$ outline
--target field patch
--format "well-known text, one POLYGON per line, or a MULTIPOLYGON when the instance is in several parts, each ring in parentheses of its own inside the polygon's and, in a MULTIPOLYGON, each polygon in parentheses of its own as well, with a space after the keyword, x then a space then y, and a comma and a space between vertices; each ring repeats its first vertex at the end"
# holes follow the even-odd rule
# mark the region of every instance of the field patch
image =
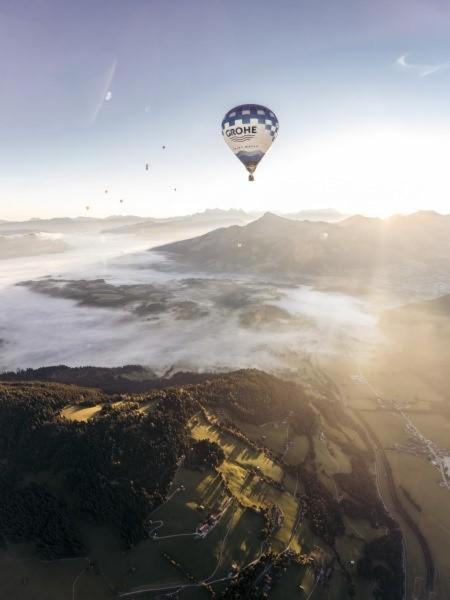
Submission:
POLYGON ((97 405, 90 407, 82 407, 74 405, 75 406, 69 406, 65 408, 61 411, 61 416, 69 420, 74 421, 86 421, 101 411, 103 405, 97 405))

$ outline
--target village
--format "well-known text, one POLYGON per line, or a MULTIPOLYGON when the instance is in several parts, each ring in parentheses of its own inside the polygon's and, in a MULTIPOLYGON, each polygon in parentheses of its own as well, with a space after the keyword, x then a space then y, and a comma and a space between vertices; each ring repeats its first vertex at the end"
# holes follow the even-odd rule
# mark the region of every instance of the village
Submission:
POLYGON ((394 451, 409 453, 416 456, 423 456, 439 471, 441 478, 439 485, 450 490, 450 450, 441 448, 436 443, 431 440, 426 438, 399 406, 393 401, 392 401, 397 413, 402 417, 405 423, 405 429, 408 435, 408 442, 405 444, 395 443, 392 448, 394 451))

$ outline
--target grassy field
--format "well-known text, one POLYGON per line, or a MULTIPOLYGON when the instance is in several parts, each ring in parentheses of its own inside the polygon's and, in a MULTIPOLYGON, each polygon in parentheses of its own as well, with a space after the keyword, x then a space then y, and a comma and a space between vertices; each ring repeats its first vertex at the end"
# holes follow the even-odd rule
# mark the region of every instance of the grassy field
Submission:
POLYGON ((26 558, 26 553, 19 552, 16 546, 12 551, 0 552, 0 597, 10 600, 73 600, 73 585, 77 577, 82 573, 75 586, 76 598, 95 598, 99 600, 104 600, 112 598, 111 591, 103 578, 91 570, 83 572, 87 564, 85 559, 62 561, 43 562, 35 558, 26 558))
POLYGON ((307 437, 303 435, 294 435, 290 437, 291 444, 284 457, 287 464, 295 465, 300 464, 304 461, 308 451, 309 447, 309 442, 307 437))
MULTIPOLYGON (((290 491, 282 492, 268 482, 266 478, 279 482, 283 477, 283 470, 271 460, 262 452, 256 452, 230 436, 224 435, 209 425, 198 424, 192 429, 193 435, 196 439, 208 438, 215 441, 221 445, 226 455, 226 459, 219 468, 230 490, 243 506, 262 508, 272 504, 278 504, 283 512, 284 518, 283 525, 273 538, 274 550, 282 550, 287 543, 299 509, 299 504, 290 491), (256 472, 247 469, 250 467, 260 469, 256 472), (265 478, 259 477, 259 472, 265 478)), ((298 540, 294 540, 291 547, 295 550, 300 551, 298 540)))
POLYGON ((198 579, 205 579, 216 569, 220 555, 222 559, 216 573, 217 577, 225 575, 230 564, 234 561, 240 566, 256 557, 260 547, 260 533, 263 523, 261 517, 255 513, 235 505, 229 507, 221 521, 204 540, 186 536, 177 536, 181 533, 193 533, 198 524, 203 521, 208 514, 219 506, 224 496, 223 485, 215 472, 200 473, 181 468, 177 475, 173 488, 183 483, 186 489, 177 493, 164 505, 159 508, 152 516, 154 522, 163 521, 163 525, 158 531, 158 536, 176 536, 168 539, 143 541, 125 553, 121 551, 116 537, 111 532, 89 529, 90 545, 94 548, 93 557, 104 567, 105 575, 118 589, 127 590, 138 588, 147 584, 152 586, 189 583, 186 572, 198 579), (171 564, 164 556, 166 554, 179 564, 179 568, 171 564), (227 533, 227 542, 222 552, 222 541, 227 533), (200 511, 199 506, 205 506, 200 511))
POLYGON ((261 426, 248 423, 242 424, 242 430, 248 437, 250 439, 255 442, 263 442, 266 446, 271 448, 275 453, 283 453, 286 436, 286 424, 283 424, 280 420, 272 423, 268 423, 261 426))
POLYGON ((390 447, 395 443, 404 444, 408 441, 408 437, 403 420, 398 414, 392 411, 382 410, 378 410, 374 411, 365 411, 363 415, 365 419, 376 432, 382 444, 385 449, 390 447))
MULTIPOLYGON (((283 514, 282 526, 271 536, 271 549, 276 552, 284 550, 289 542, 292 550, 305 554, 321 551, 328 561, 332 559, 332 552, 312 531, 306 519, 291 540, 291 533, 299 515, 301 504, 297 496, 306 491, 293 473, 288 474, 263 451, 253 449, 248 443, 220 430, 198 414, 191 420, 190 429, 193 440, 207 439, 219 443, 226 457, 217 470, 195 471, 180 466, 168 494, 168 500, 149 516, 157 538, 145 540, 124 551, 117 532, 101 527, 82 525, 85 543, 95 566, 85 572, 86 561, 82 559, 48 564, 22 556, 13 556, 9 551, 0 564, 0 589, 8 591, 7 600, 100 600, 117 597, 118 592, 146 588, 171 587, 226 576, 232 564, 242 567, 258 557, 262 548, 264 520, 260 510, 275 504, 279 506, 283 514), (232 498, 217 526, 203 539, 194 538, 194 531, 210 514, 224 506, 232 498), (23 592, 14 596, 12 590, 23 587, 23 592), (74 597, 72 588, 74 581, 76 585, 74 597)), ((338 444, 353 441, 363 447, 363 442, 352 429, 341 430, 321 421, 319 433, 313 440, 318 476, 334 496, 338 492, 333 479, 334 473, 351 471, 350 461, 338 444)), ((346 597, 346 582, 339 569, 334 572, 330 588, 317 587, 312 569, 293 564, 271 593, 271 598, 296 598, 303 600, 314 590, 314 599, 340 600, 346 597)), ((307 436, 295 434, 285 417, 279 421, 259 426, 244 424, 242 429, 249 439, 260 442, 279 455, 285 452, 287 439, 290 443, 284 458, 287 464, 302 464, 311 446, 307 436)), ((345 562, 358 559, 365 542, 382 533, 371 528, 367 521, 345 519, 346 534, 336 542, 338 550, 345 562)), ((100 407, 73 407, 63 410, 63 416, 69 419, 84 421, 96 415, 100 407)), ((206 589, 198 587, 184 591, 182 597, 188 600, 210 598, 206 589)), ((358 580, 358 599, 369 600, 372 587, 358 580)), ((162 592, 155 589, 137 597, 145 599, 155 598, 162 592)), ((151 409, 151 404, 140 407, 145 410, 151 409)))
POLYGON ((89 407, 69 406, 63 409, 61 413, 61 416, 67 419, 75 421, 86 421, 93 416, 98 413, 101 409, 100 404, 95 406, 89 407))
POLYGON ((439 446, 448 450, 450 455, 450 413, 447 415, 432 413, 425 414, 421 413, 406 411, 406 413, 412 421, 427 438, 432 440, 439 446))
POLYGON ((330 442, 326 439, 315 439, 314 444, 316 455, 316 462, 319 469, 323 469, 330 475, 340 472, 351 473, 351 466, 349 458, 345 455, 337 444, 330 442))
MULTIPOLYGON (((448 370, 426 362, 421 363, 406 352, 403 356, 391 354, 379 354, 373 357, 370 363, 362 364, 361 371, 369 384, 353 379, 351 375, 359 372, 352 361, 343 361, 330 365, 330 371, 338 384, 345 402, 350 407, 359 409, 382 443, 392 468, 399 495, 405 507, 417 523, 428 541, 438 574, 437 589, 438 597, 450 598, 450 492, 439 486, 439 472, 423 457, 389 450, 395 443, 404 444, 409 440, 403 419, 394 411, 382 409, 376 399, 378 394, 385 401, 392 399, 401 404, 410 418, 423 434, 442 448, 450 448, 450 418, 445 412, 444 397, 450 383, 448 370), (401 485, 421 507, 422 511, 417 511, 401 490, 401 485)), ((407 560, 413 574, 416 562, 422 560, 420 554, 416 556, 417 544, 410 543, 411 550, 407 560)))
POLYGON ((445 598, 450 598, 450 491, 439 486, 440 477, 437 471, 432 465, 421 458, 405 454, 390 452, 388 456, 397 483, 407 490, 412 497, 422 508, 420 512, 405 501, 410 513, 418 523, 430 546, 435 563, 440 575, 441 595, 445 598))
POLYGON ((270 598, 273 600, 278 600, 295 599, 302 600, 306 597, 304 592, 299 588, 302 582, 306 572, 306 568, 298 565, 291 565, 282 579, 274 585, 270 598))
POLYGON ((194 439, 209 439, 218 443, 224 451, 227 461, 235 463, 245 468, 251 467, 260 469, 264 476, 277 481, 281 481, 283 474, 283 470, 262 452, 256 451, 244 444, 237 442, 235 438, 221 432, 215 427, 207 423, 201 422, 193 426, 191 433, 194 439))
MULTIPOLYGON (((443 597, 450 597, 450 520, 450 491, 439 486, 440 477, 436 468, 423 457, 408 454, 387 449, 386 454, 392 468, 395 481, 399 490, 402 486, 421 507, 421 512, 416 510, 403 493, 399 491, 401 499, 411 517, 417 522, 430 547, 436 567, 440 575, 439 590, 443 597)), ((363 415, 376 431, 386 449, 390 448, 395 442, 404 443, 407 438, 403 424, 399 417, 388 412, 367 412, 363 415)), ((414 414, 414 422, 419 426, 419 421, 414 414)), ((408 559, 414 559, 413 555, 408 559)))
MULTIPOLYGON (((146 540, 124 553, 116 533, 105 528, 95 527, 84 527, 84 539, 91 549, 90 558, 100 566, 101 574, 89 571, 81 576, 76 585, 76 599, 101 599, 114 597, 117 591, 134 589, 150 583, 154 586, 190 582, 183 572, 188 572, 198 579, 206 578, 215 571, 220 555, 222 559, 216 573, 217 577, 225 575, 232 561, 240 566, 254 559, 259 553, 261 541, 260 534, 263 524, 262 517, 253 511, 234 505, 228 509, 218 526, 204 539, 194 539, 190 537, 176 537, 166 540, 146 540), (182 568, 177 568, 168 561, 164 554, 173 558, 182 568), (227 533, 227 542, 222 551, 222 541, 227 533)), ((0 558, 0 589, 6 593, 5 597, 20 600, 72 600, 72 583, 85 566, 85 559, 47 563, 20 554, 13 556, 9 552, 0 558), (19 595, 12 590, 21 589, 19 595)), ((155 522, 161 520, 165 524, 157 533, 162 536, 173 535, 194 531, 199 522, 203 521, 207 514, 218 507, 224 497, 223 483, 215 472, 200 473, 180 468, 172 489, 183 483, 186 489, 177 493, 151 516, 155 522), (197 509, 201 505, 205 506, 203 510, 197 509)), ((207 598, 208 594, 198 588, 195 592, 186 593, 186 598, 207 598)))

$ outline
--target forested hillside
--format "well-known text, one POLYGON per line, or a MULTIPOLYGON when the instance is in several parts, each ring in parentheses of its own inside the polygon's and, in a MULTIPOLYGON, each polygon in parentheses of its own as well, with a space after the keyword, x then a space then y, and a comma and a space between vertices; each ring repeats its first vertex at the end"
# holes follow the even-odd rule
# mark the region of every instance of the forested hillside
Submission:
MULTIPOLYGON (((85 585, 95 578, 95 571, 109 569, 98 555, 94 533, 99 527, 112 532, 126 557, 151 552, 154 560, 163 560, 183 574, 181 586, 209 588, 212 598, 267 597, 280 586, 287 569, 287 582, 311 580, 325 588, 332 583, 353 598, 372 581, 376 582, 374 598, 400 599, 402 591, 401 561, 384 561, 383 554, 401 557, 401 535, 378 499, 372 473, 372 454, 363 431, 338 404, 330 389, 312 391, 258 371, 245 370, 202 378, 200 382, 189 382, 189 375, 179 376, 185 383, 157 385, 155 378, 146 391, 122 392, 126 371, 110 372, 111 382, 119 375, 117 393, 65 383, 14 380, 10 373, 0 385, 0 529, 3 551, 9 554, 19 542, 33 543, 35 556, 48 560, 87 557, 90 565, 101 565, 86 572, 85 585), (214 572, 234 572, 228 585, 219 577, 217 584, 203 574, 194 557, 206 547, 216 565, 214 572), (236 535, 246 542, 247 554, 236 554, 236 535), (213 496, 207 491, 215 480, 213 496)), ((125 561, 118 556, 116 572, 108 574, 109 589, 118 592, 132 585, 149 584, 149 573, 135 568, 119 576, 125 561)), ((108 371, 59 368, 34 372, 35 377, 81 381, 85 377, 103 382, 108 371)), ((173 574, 167 576, 167 590, 172 589, 173 574)), ((33 371, 17 374, 32 379, 33 371)))

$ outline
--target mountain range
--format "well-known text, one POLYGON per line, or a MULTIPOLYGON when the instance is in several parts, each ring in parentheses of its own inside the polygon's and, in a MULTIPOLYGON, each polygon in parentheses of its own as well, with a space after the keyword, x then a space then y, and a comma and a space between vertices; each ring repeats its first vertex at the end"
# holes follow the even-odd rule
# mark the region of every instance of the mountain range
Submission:
MULTIPOLYGON (((149 237, 175 230, 180 232, 196 230, 197 234, 219 227, 234 225, 244 225, 261 216, 261 212, 246 212, 240 209, 208 209, 192 214, 161 218, 145 217, 133 215, 112 215, 105 218, 100 218, 81 216, 73 218, 63 217, 46 219, 34 218, 22 221, 16 221, 0 220, 0 234, 23 233, 27 232, 60 233, 114 233, 149 237)), ((335 209, 329 208, 327 209, 314 209, 295 212, 285 215, 286 218, 297 220, 307 219, 313 221, 321 220, 331 222, 340 220, 345 217, 335 209)))
POLYGON ((323 209, 307 209, 294 212, 290 213, 281 214, 280 216, 284 216, 286 218, 297 220, 322 221, 329 222, 336 222, 344 219, 346 215, 332 208, 325 208, 323 209))
POLYGON ((205 211, 193 214, 160 219, 145 219, 135 223, 128 224, 118 227, 115 226, 104 230, 104 233, 125 234, 152 238, 178 232, 181 237, 203 233, 219 227, 235 225, 244 225, 255 218, 255 215, 243 211, 238 209, 223 210, 217 209, 207 209, 205 211))
POLYGON ((85 217, 81 217, 71 218, 67 217, 44 219, 34 218, 23 221, 0 221, 0 234, 17 233, 76 233, 93 233, 100 232, 107 227, 119 227, 136 223, 140 221, 150 219, 132 215, 113 215, 103 219, 99 218, 85 217))
POLYGON ((408 216, 398 215, 386 219, 372 218, 356 215, 335 223, 292 220, 269 213, 243 227, 235 226, 216 230, 196 238, 164 245, 156 249, 174 260, 178 268, 182 266, 214 272, 249 273, 297 281, 318 277, 348 278, 360 282, 382 282, 417 287, 418 279, 426 280, 432 275, 450 273, 450 215, 442 215, 432 212, 418 212, 408 216))

